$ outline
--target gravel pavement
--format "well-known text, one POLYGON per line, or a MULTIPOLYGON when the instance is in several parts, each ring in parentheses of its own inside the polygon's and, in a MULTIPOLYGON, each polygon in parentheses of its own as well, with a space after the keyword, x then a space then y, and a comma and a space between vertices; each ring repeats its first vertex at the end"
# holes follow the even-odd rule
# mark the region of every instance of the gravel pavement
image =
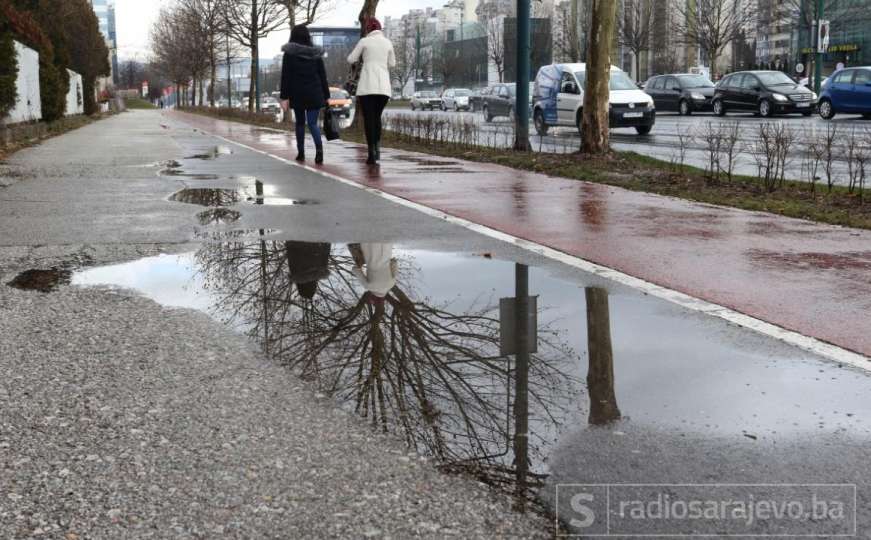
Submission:
POLYGON ((402 442, 379 434, 341 410, 283 368, 264 359, 244 337, 232 333, 204 315, 184 310, 166 310, 147 300, 119 291, 64 288, 49 294, 2 288, 0 292, 0 469, 0 530, 4 538, 46 535, 61 538, 344 537, 437 537, 548 536, 544 518, 512 513, 509 500, 466 478, 445 475, 424 459, 407 453, 402 442))

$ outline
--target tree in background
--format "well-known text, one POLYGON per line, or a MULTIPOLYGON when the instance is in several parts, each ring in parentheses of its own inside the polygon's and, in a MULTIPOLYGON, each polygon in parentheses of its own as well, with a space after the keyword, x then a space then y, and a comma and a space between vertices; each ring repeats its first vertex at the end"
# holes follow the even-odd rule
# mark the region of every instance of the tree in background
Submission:
POLYGON ((61 22, 60 27, 63 32, 68 49, 70 62, 70 69, 82 75, 85 113, 90 115, 98 111, 95 98, 95 87, 97 78, 110 75, 109 51, 99 28, 99 24, 89 0, 65 0, 54 4, 53 13, 61 22))
POLYGON ((496 69, 498 77, 498 82, 504 82, 506 55, 504 34, 503 17, 492 17, 478 23, 481 35, 486 37, 487 58, 493 64, 496 69))
MULTIPOLYGON (((186 87, 191 75, 189 68, 186 61, 188 48, 186 30, 177 7, 169 7, 161 10, 151 30, 152 64, 158 72, 164 75, 175 84, 177 93, 181 94, 181 89, 186 87)), ((182 105, 186 105, 179 94, 177 102, 182 105)))
POLYGON ((17 91, 16 84, 18 68, 16 51, 15 51, 11 29, 8 28, 8 21, 0 21, 0 120, 15 106, 17 98, 17 91))
POLYGON ((610 152, 609 137, 609 95, 610 69, 615 40, 616 0, 593 0, 586 70, 586 84, 582 114, 581 137, 581 153, 593 155, 604 155, 610 152))
POLYGON ((266 37, 285 22, 288 16, 286 8, 272 0, 222 0, 224 22, 227 32, 233 40, 250 50, 251 64, 249 95, 249 111, 254 113, 257 91, 257 77, 259 70, 259 40, 266 37))
POLYGON ((414 36, 409 35, 407 27, 399 39, 394 40, 394 50, 397 64, 391 71, 391 78, 399 87, 404 96, 406 86, 415 77, 416 67, 417 51, 414 42, 414 36))
POLYGON ((641 81, 641 53, 650 51, 651 47, 653 6, 652 0, 624 0, 622 16, 618 18, 617 40, 619 44, 630 50, 633 54, 635 62, 635 81, 641 81))
POLYGON ((221 0, 182 0, 181 5, 191 18, 191 24, 195 33, 195 38, 200 49, 199 54, 205 57, 205 61, 209 70, 209 99, 211 107, 215 107, 215 92, 217 84, 217 67, 220 61, 225 44, 226 26, 226 20, 224 16, 224 7, 221 0))
POLYGON ((739 0, 691 0, 684 4, 677 4, 676 9, 680 15, 677 25, 677 30, 686 44, 698 46, 707 52, 709 65, 712 77, 718 72, 717 61, 727 46, 739 39, 744 28, 753 22, 755 14, 755 4, 744 3, 739 0))
POLYGON ((314 22, 321 16, 333 7, 330 0, 274 0, 275 3, 286 10, 290 29, 299 24, 310 24, 314 22))

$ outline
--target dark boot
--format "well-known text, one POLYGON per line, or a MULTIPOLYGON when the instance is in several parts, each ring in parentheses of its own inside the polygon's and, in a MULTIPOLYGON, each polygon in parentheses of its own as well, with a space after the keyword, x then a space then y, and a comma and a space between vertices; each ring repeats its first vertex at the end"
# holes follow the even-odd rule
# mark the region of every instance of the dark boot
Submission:
POLYGON ((323 147, 318 147, 316 148, 316 152, 315 163, 318 164, 323 164, 324 160, 324 154, 323 147))
POLYGON ((306 158, 305 159, 305 154, 304 150, 299 150, 296 159, 297 162, 304 162, 306 158))
POLYGON ((374 165, 376 163, 375 154, 375 149, 374 145, 370 144, 368 146, 368 155, 367 159, 366 164, 370 165, 374 165))
POLYGON ((381 156, 380 141, 376 142, 374 146, 375 158, 376 162, 381 160, 381 156))

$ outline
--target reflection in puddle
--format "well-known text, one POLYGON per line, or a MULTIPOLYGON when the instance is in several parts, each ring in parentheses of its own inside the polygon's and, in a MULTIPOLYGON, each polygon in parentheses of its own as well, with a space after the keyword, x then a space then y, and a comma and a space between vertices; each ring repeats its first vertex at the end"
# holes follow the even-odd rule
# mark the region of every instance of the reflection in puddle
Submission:
POLYGON ((243 194, 240 190, 212 188, 186 188, 172 195, 169 199, 171 201, 210 207, 219 207, 233 205, 242 200, 243 194))
POLYGON ((7 283, 8 286, 19 289, 26 290, 33 290, 46 293, 52 291, 61 285, 69 284, 72 276, 71 271, 55 268, 46 270, 34 269, 23 272, 7 283))
POLYGON ((557 279, 523 265, 477 256, 394 249, 388 244, 339 245, 265 240, 210 244, 189 255, 148 259, 127 265, 88 270, 72 278, 76 285, 115 285, 135 289, 161 302, 203 310, 256 338, 265 351, 379 429, 399 434, 417 451, 437 458, 443 469, 467 473, 514 494, 532 495, 551 478, 563 483, 661 482, 728 483, 755 473, 769 482, 835 482, 865 480, 865 459, 844 458, 833 473, 828 455, 847 437, 858 451, 871 439, 871 384, 865 374, 822 361, 757 335, 652 299, 557 279), (781 467, 786 448, 795 467, 781 467))
POLYGON ((266 187, 260 182, 256 180, 254 193, 250 193, 249 188, 236 189, 218 188, 185 188, 170 196, 169 200, 172 201, 211 207, 218 207, 231 206, 243 201, 260 206, 299 206, 316 205, 320 202, 309 199, 294 199, 272 195, 274 190, 266 187))
POLYGON ((215 208, 199 213, 197 216, 199 223, 204 226, 213 225, 220 225, 232 223, 238 221, 241 217, 241 213, 237 211, 225 208, 215 208))
POLYGON ((215 174, 205 173, 186 173, 183 169, 175 168, 168 168, 160 171, 159 173, 161 176, 182 177, 195 180, 215 180, 219 179, 219 176, 215 174))
POLYGON ((231 155, 232 151, 229 147, 223 146, 217 146, 213 148, 206 152, 186 157, 185 159, 210 160, 216 159, 220 156, 225 155, 231 155))

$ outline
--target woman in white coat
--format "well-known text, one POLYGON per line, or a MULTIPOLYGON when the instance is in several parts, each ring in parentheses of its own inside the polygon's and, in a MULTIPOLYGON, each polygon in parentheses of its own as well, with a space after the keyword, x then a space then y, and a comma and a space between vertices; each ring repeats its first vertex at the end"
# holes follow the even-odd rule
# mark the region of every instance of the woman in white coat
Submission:
POLYGON ((393 45, 383 34, 380 22, 374 18, 369 18, 365 24, 366 36, 360 40, 348 58, 349 63, 354 64, 362 59, 362 67, 356 95, 358 110, 362 109, 368 152, 367 164, 375 164, 380 158, 380 144, 382 127, 381 118, 392 92, 390 69, 396 67, 396 60, 393 45))

